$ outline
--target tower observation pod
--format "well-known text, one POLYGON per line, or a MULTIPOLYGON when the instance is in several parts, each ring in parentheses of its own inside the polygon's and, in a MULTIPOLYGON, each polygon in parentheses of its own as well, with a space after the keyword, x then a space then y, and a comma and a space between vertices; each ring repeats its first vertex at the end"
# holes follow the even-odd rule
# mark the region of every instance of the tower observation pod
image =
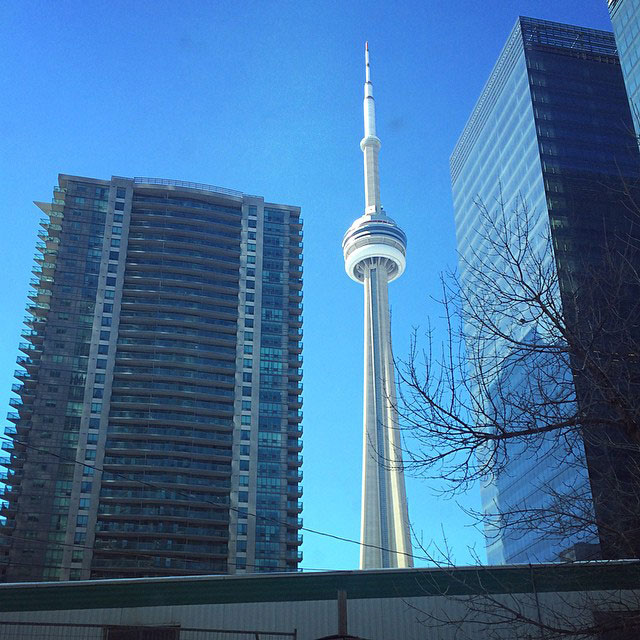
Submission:
POLYGON ((391 341, 388 284, 404 273, 406 258, 406 235, 384 211, 380 203, 378 157, 381 144, 376 132, 374 99, 370 73, 368 42, 365 48, 366 76, 364 88, 364 137, 360 144, 364 157, 365 212, 348 229, 342 242, 346 273, 354 280, 364 285, 364 372, 363 463, 360 568, 365 569, 412 566, 410 534, 396 400, 394 369, 391 341))

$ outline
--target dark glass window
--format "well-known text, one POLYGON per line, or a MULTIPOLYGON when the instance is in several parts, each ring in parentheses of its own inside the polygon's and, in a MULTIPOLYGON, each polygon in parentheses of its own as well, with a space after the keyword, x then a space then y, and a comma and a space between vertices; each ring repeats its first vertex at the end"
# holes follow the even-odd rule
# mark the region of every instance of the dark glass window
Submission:
POLYGON ((126 189, 121 187, 117 187, 116 192, 116 197, 124 199, 126 194, 126 189))
POLYGON ((116 284, 116 278, 114 277, 107 277, 106 280, 106 285, 109 286, 115 286, 116 284))
POLYGON ((119 210, 120 211, 124 210, 124 203, 122 202, 116 202, 115 205, 115 210, 119 210))
POLYGON ((109 259, 112 260, 118 260, 119 258, 119 251, 110 251, 109 254, 109 259))

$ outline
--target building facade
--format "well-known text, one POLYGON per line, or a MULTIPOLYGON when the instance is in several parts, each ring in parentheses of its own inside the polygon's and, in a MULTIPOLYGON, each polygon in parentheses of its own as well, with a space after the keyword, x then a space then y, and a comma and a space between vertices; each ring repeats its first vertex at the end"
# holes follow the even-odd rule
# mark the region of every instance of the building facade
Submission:
POLYGON ((636 134, 640 136, 640 0, 608 0, 609 11, 613 27, 623 74, 632 112, 636 134))
MULTIPOLYGON (((500 218, 509 243, 524 239, 538 269, 523 278, 548 274, 556 289, 548 296, 577 336, 587 337, 587 326, 613 326, 615 312, 630 313, 633 305, 628 299, 601 297, 589 274, 606 264, 614 273, 616 260, 609 260, 625 242, 633 225, 624 199, 640 170, 640 161, 632 132, 633 126, 612 33, 527 18, 519 18, 452 154, 450 164, 462 286, 469 292, 475 286, 473 273, 479 259, 491 249, 497 227, 489 221, 500 218)), ((569 444, 553 436, 542 435, 508 447, 498 471, 482 490, 483 507, 486 514, 496 514, 496 525, 487 525, 487 547, 489 563, 552 561, 566 553, 630 557, 603 534, 616 516, 615 501, 602 479, 626 467, 609 449, 598 451, 591 438, 579 438, 569 444), (562 536, 536 528, 508 527, 506 512, 547 510, 552 499, 566 505, 579 496, 581 513, 569 514, 562 536), (579 527, 578 516, 596 523, 595 527, 579 527)), ((514 344, 531 344, 548 339, 539 319, 531 319, 524 304, 522 309, 494 309, 495 339, 482 345, 501 363, 478 390, 478 398, 503 416, 508 430, 510 420, 520 418, 504 408, 504 399, 529 383, 529 400, 541 407, 564 407, 568 414, 583 413, 591 423, 611 417, 597 414, 593 387, 571 374, 580 368, 575 360, 543 362, 532 348, 524 359, 521 352, 509 353, 514 344), (535 390, 528 376, 535 370, 539 385, 535 390), (509 344, 501 340, 500 334, 512 336, 509 344)), ((498 259, 493 265, 496 273, 507 273, 509 266, 498 259)), ((636 255, 628 259, 620 253, 620 263, 639 265, 636 255)), ((605 353, 612 345, 603 343, 591 353, 605 353)), ((495 287, 505 286, 498 276, 495 287)), ((637 293, 638 282, 629 285, 637 293)))
POLYGON ((365 214, 356 219, 344 236, 343 249, 346 271, 350 278, 364 286, 365 309, 364 320, 364 385, 363 456, 360 569, 365 569, 413 566, 407 504, 398 421, 388 295, 388 284, 403 274, 405 266, 406 235, 381 207, 380 197, 378 156, 381 142, 376 134, 373 88, 370 78, 369 51, 367 42, 365 57, 366 72, 364 90, 364 136, 360 144, 364 157, 365 193, 365 214))
POLYGON ((26 581, 296 570, 300 558, 301 467, 302 227, 299 208, 265 203, 263 198, 207 185, 170 180, 114 177, 108 181, 61 174, 51 203, 35 203, 44 211, 24 336, 18 363, 16 393, 7 434, 2 515, 0 559, 4 581, 26 581))

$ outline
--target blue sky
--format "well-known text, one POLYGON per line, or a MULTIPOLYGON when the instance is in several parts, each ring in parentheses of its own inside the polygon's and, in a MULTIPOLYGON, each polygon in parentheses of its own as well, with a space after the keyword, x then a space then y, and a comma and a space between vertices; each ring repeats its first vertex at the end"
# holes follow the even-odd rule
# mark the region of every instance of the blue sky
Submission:
MULTIPOLYGON (((345 230, 363 212, 362 121, 363 45, 369 40, 381 149, 381 190, 384 209, 401 224, 409 239, 407 271, 391 288, 394 352, 399 359, 407 354, 412 327, 441 326, 441 311, 431 298, 438 295, 439 274, 457 263, 447 160, 518 14, 610 30, 605 0, 463 0, 455 2, 298 1, 189 1, 8 0, 0 5, 0 54, 2 69, 0 184, 3 224, 0 236, 0 273, 3 303, 0 319, 0 412, 8 406, 40 212, 30 202, 49 199, 59 172, 109 179, 111 175, 175 178, 218 185, 264 196, 267 201, 301 205, 305 222, 304 397, 304 526, 351 538, 359 537, 362 399, 362 289, 344 274, 340 243, 345 230)), ((439 498, 437 482, 408 478, 408 497, 412 525, 425 544, 442 545, 445 534, 458 565, 472 562, 471 546, 484 558, 482 539, 456 503, 439 498)), ((356 568, 358 546, 306 533, 304 568, 356 568)), ((462 502, 477 508, 480 497, 473 491, 462 502)))

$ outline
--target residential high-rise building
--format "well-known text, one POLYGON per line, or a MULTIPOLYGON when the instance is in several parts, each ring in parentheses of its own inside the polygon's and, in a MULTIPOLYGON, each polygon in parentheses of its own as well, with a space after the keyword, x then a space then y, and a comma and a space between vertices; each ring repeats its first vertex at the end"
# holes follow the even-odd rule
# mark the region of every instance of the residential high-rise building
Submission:
POLYGON ((397 414, 394 369, 391 341, 388 283, 402 275, 405 267, 406 235, 382 208, 380 201, 378 159, 380 140, 376 135, 374 103, 367 43, 366 48, 366 76, 364 88, 364 136, 360 145, 364 155, 365 193, 365 212, 348 229, 342 242, 346 272, 354 281, 364 284, 365 296, 364 325, 364 407, 361 541, 360 568, 412 567, 412 562, 408 515, 397 414))
MULTIPOLYGON (((635 187, 640 168, 631 117, 612 33, 522 17, 516 23, 453 152, 450 163, 462 287, 472 292, 474 267, 489 250, 495 229, 505 229, 498 242, 516 245, 539 257, 537 273, 529 271, 523 278, 539 286, 536 280, 549 273, 549 291, 573 333, 589 342, 596 360, 612 355, 609 372, 628 366, 637 349, 612 345, 621 317, 633 317, 639 284, 610 281, 610 291, 595 287, 594 269, 610 275, 639 257, 625 236, 635 230, 627 196, 635 187), (553 249, 547 253, 544 237, 550 236, 553 249), (493 227, 486 221, 501 218, 493 227)), ((565 535, 552 535, 533 525, 530 531, 506 526, 488 527, 487 547, 489 563, 548 561, 570 550, 609 557, 630 557, 638 547, 634 526, 623 522, 621 503, 631 499, 623 454, 616 449, 619 436, 612 427, 594 444, 594 424, 611 422, 592 384, 572 375, 581 368, 577 358, 564 370, 543 371, 550 363, 527 363, 518 352, 510 361, 510 347, 500 336, 514 336, 510 344, 533 344, 548 337, 540 334, 540 318, 523 317, 515 307, 495 311, 484 326, 496 326, 493 342, 485 341, 476 357, 498 354, 503 366, 482 379, 477 391, 478 400, 501 412, 501 402, 521 385, 531 384, 522 377, 535 368, 540 385, 529 398, 553 412, 564 406, 584 417, 582 437, 570 443, 545 435, 507 447, 503 464, 482 491, 483 508, 504 522, 501 514, 550 510, 551 501, 564 507, 565 535), (582 495, 582 514, 570 512, 570 499, 582 495), (596 527, 581 527, 574 518, 588 518, 591 510, 596 527)), ((498 260, 492 266, 496 274, 507 273, 509 265, 498 260)), ((639 390, 629 389, 621 379, 618 391, 627 397, 639 390)), ((496 275, 495 287, 502 287, 501 278, 496 275)))
POLYGON ((608 6, 616 40, 619 57, 632 112, 636 134, 640 136, 640 2, 636 0, 608 0, 608 6))
POLYGON ((21 352, 11 422, 3 448, 7 452, 0 534, 0 567, 5 581, 26 581, 296 570, 300 559, 302 372, 302 224, 299 207, 264 203, 263 198, 212 186, 174 180, 114 177, 108 181, 60 174, 51 203, 36 203, 44 213, 21 352))

